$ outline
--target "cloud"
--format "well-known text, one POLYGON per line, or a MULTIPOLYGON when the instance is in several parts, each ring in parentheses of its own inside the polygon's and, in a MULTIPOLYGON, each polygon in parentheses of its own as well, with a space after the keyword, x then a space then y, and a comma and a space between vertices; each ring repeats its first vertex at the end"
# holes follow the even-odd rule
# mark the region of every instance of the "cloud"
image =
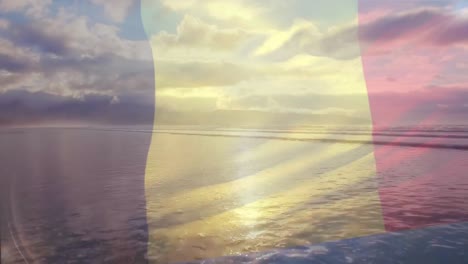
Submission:
POLYGON ((130 9, 132 6, 137 0, 114 0, 110 1, 106 0, 89 0, 94 4, 102 6, 104 10, 105 15, 113 21, 116 22, 120 23, 124 21, 128 14, 130 9))
POLYGON ((265 8, 260 5, 255 5, 254 1, 236 0, 226 0, 221 2, 216 0, 162 0, 162 4, 171 9, 177 12, 188 12, 202 16, 212 20, 225 21, 235 25, 245 25, 246 22, 261 22, 261 14, 265 8))
POLYGON ((221 29, 214 25, 210 25, 195 17, 186 14, 178 26, 176 34, 170 34, 164 31, 151 38, 152 44, 156 49, 164 49, 181 47, 186 48, 193 48, 209 50, 231 50, 235 48, 250 35, 246 32, 239 29, 221 29))
POLYGON ((147 40, 136 41, 124 39, 119 36, 117 27, 93 21, 88 18, 71 13, 69 9, 60 9, 57 13, 46 17, 24 17, 21 23, 7 20, 0 35, 0 56, 2 60, 0 64, 1 84, 0 90, 25 89, 32 91, 39 91, 66 96, 93 93, 106 94, 118 97, 123 94, 141 93, 154 94, 154 73, 150 46, 147 40))
POLYGON ((31 49, 36 49, 40 52, 49 53, 62 56, 88 57, 99 56, 105 53, 110 53, 129 58, 135 58, 148 60, 152 59, 151 52, 148 52, 148 40, 130 40, 123 38, 119 35, 119 27, 94 21, 89 18, 83 16, 79 16, 66 9, 61 9, 56 14, 38 18, 24 18, 25 22, 15 23, 15 26, 9 26, 4 29, 6 37, 17 45, 31 49))
POLYGON ((64 35, 57 32, 52 28, 47 29, 41 24, 31 24, 13 26, 9 32, 10 39, 14 41, 17 45, 33 47, 45 52, 51 53, 57 55, 64 55, 67 51, 69 47, 67 42, 68 40, 64 35))
MULTIPOLYGON (((299 20, 294 22, 292 26, 288 30, 284 31, 273 31, 267 38, 261 46, 256 49, 255 55, 263 55, 268 54, 280 48, 285 45, 289 42, 294 42, 290 39, 296 38, 300 38, 306 36, 309 38, 304 40, 297 44, 302 46, 309 45, 317 45, 317 41, 320 37, 321 33, 315 24, 309 21, 303 20, 299 20)), ((295 52, 301 52, 300 50, 295 52)))
POLYGON ((352 59, 360 56, 361 45, 367 49, 367 45, 372 44, 375 51, 377 45, 382 49, 389 49, 393 46, 418 45, 446 46, 451 45, 466 45, 468 41, 468 17, 459 15, 444 8, 434 8, 420 8, 396 13, 380 12, 380 16, 376 16, 372 19, 366 19, 365 23, 357 24, 353 22, 324 30, 320 30, 315 24, 309 21, 296 21, 288 30, 275 32, 256 50, 255 54, 278 60, 284 60, 299 54, 304 54, 341 59, 352 59))
MULTIPOLYGON (((321 120, 333 123, 336 117, 349 117, 351 121, 360 119, 365 122, 369 110, 363 102, 368 100, 366 95, 347 94, 333 95, 310 93, 293 95, 286 93, 273 95, 253 95, 232 98, 222 97, 199 96, 195 95, 183 97, 164 95, 159 97, 156 113, 162 121, 183 124, 193 122, 200 124, 210 123, 210 118, 224 119, 231 125, 242 123, 242 119, 258 113, 253 111, 262 111, 264 117, 275 118, 279 122, 288 123, 287 119, 281 119, 288 116, 277 117, 281 114, 303 114, 307 120, 307 115, 319 115, 321 120), (207 116, 196 113, 210 112, 207 116)), ((86 94, 80 97, 59 95, 42 92, 33 92, 22 90, 17 90, 0 93, 0 124, 16 124, 49 121, 78 121, 117 124, 152 124, 154 108, 152 98, 142 98, 138 96, 121 96, 117 101, 112 95, 93 93, 86 94)), ((370 94, 371 102, 379 107, 373 110, 375 124, 387 124, 385 118, 379 119, 381 115, 399 108, 408 109, 403 112, 398 124, 404 122, 416 124, 425 120, 430 116, 434 116, 437 120, 448 123, 460 123, 467 114, 468 90, 446 87, 438 91, 422 91, 418 93, 396 93, 388 92, 370 94)))
POLYGON ((1 90, 20 88, 37 91, 37 90, 59 94, 78 94, 90 91, 112 93, 118 95, 122 93, 141 93, 154 94, 154 73, 152 61, 127 58, 114 54, 105 53, 98 56, 93 57, 71 56, 51 56, 42 54, 38 57, 30 56, 12 56, 13 52, 9 52, 3 53, 0 48, 0 56, 2 59, 0 63, 0 69, 4 71, 1 90))
POLYGON ((8 28, 10 25, 9 21, 5 19, 1 19, 0 17, 0 30, 4 30, 8 28))
POLYGON ((449 122, 462 120, 463 114, 468 114, 468 110, 465 105, 468 99, 468 90, 464 87, 444 87, 437 91, 424 91, 408 93, 386 92, 367 94, 338 94, 334 95, 309 92, 293 94, 288 93, 272 94, 254 94, 243 96, 232 96, 226 95, 214 97, 193 95, 183 97, 162 95, 158 97, 159 107, 175 111, 212 111, 217 109, 234 111, 261 111, 273 113, 294 113, 322 115, 337 115, 368 119, 371 110, 375 116, 377 124, 388 121, 389 112, 399 112, 406 122, 419 122, 430 116, 436 116, 440 120, 449 122), (368 102, 370 98, 375 109, 369 109, 368 102), (179 103, 185 106, 178 107, 179 103), (400 112, 399 108, 406 110, 400 112))
POLYGON ((10 54, 0 54, 0 71, 2 70, 10 72, 24 72, 28 71, 31 67, 31 65, 27 61, 19 59, 17 57, 9 55, 10 54))
POLYGON ((440 9, 422 9, 404 12, 392 15, 385 16, 370 23, 361 26, 360 31, 360 39, 366 41, 387 41, 406 36, 409 34, 416 35, 424 33, 431 28, 448 19, 448 16, 439 10, 440 9))
POLYGON ((4 90, 17 88, 20 83, 26 83, 30 82, 33 77, 31 73, 38 69, 38 62, 39 58, 35 53, 28 50, 23 49, 17 46, 13 43, 5 39, 0 39, 0 91, 4 90))
POLYGON ((367 94, 342 94, 336 95, 313 93, 298 93, 294 94, 286 93, 269 95, 267 94, 257 94, 231 98, 224 98, 221 104, 224 109, 241 109, 258 110, 274 112, 290 112, 314 114, 339 114, 363 116, 368 115, 367 94))
MULTIPOLYGON (((18 14, 0 19, 0 92, 5 116, 21 112, 36 118, 63 118, 67 115, 74 118, 118 119, 114 112, 129 117, 141 110, 146 113, 154 98, 155 74, 159 108, 174 111, 212 111, 218 109, 254 110, 324 114, 359 115, 367 111, 366 87, 359 49, 373 44, 381 50, 392 52, 369 64, 372 70, 366 73, 366 82, 386 88, 400 87, 400 91, 412 85, 418 89, 432 83, 440 86, 463 81, 464 74, 454 75, 463 71, 463 46, 466 42, 466 16, 452 13, 445 8, 422 8, 401 12, 380 12, 357 27, 356 21, 332 26, 330 22, 278 18, 283 23, 289 23, 289 28, 269 26, 257 22, 267 20, 263 16, 269 7, 255 8, 257 2, 237 1, 223 1, 223 8, 219 9, 220 1, 163 1, 175 14, 173 18, 182 19, 177 23, 161 26, 168 31, 159 31, 151 37, 151 41, 125 39, 121 22, 126 19, 128 11, 133 5, 132 1, 113 2, 95 0, 95 7, 99 14, 100 7, 113 23, 106 19, 78 15, 73 9, 55 3, 33 7, 33 1, 1 2, 7 9, 18 14), (461 48, 459 53, 443 53, 448 45, 461 48), (436 80, 435 75, 443 75, 448 80, 436 80), (40 107, 32 103, 31 98, 38 98, 40 107), (456 61, 458 68, 446 66, 456 61), (34 15, 27 15, 28 10, 36 10, 34 15), (24 91, 13 96, 14 91, 24 91), (450 73, 444 75, 441 68, 450 73), (38 107, 37 115, 32 111, 38 107)), ((425 109, 441 109, 436 105, 448 105, 443 111, 450 111, 460 102, 439 96, 439 100, 427 105, 425 109)), ((381 98, 398 98, 387 95, 381 98)), ((270 20, 273 13, 267 13, 270 20)))
POLYGON ((257 55, 276 60, 285 60, 300 54, 306 54, 321 57, 327 57, 337 59, 351 59, 356 58, 359 54, 359 45, 357 32, 357 28, 353 25, 349 25, 345 24, 338 27, 332 27, 325 29, 319 29, 317 25, 310 21, 298 20, 286 31, 278 31, 271 34, 263 44, 256 50, 255 54, 257 55))
POLYGON ((455 20, 448 24, 442 27, 438 33, 432 36, 432 40, 437 44, 442 45, 463 44, 468 45, 468 15, 467 18, 455 20))
POLYGON ((31 124, 49 122, 59 122, 72 123, 77 122, 107 124, 150 124, 153 122, 154 107, 152 100, 144 100, 130 96, 121 97, 117 102, 113 96, 98 94, 89 94, 77 97, 59 95, 42 92, 32 92, 24 90, 16 90, 0 93, 0 125, 12 125, 31 124))
POLYGON ((395 13, 391 13, 383 17, 375 19, 362 25, 360 29, 362 57, 367 86, 370 92, 381 91, 416 92, 432 85, 441 85, 446 87, 450 85, 462 85, 468 81, 460 63, 466 60, 466 43, 461 39, 464 34, 464 29, 454 27, 459 23, 463 23, 466 18, 460 17, 456 11, 445 8, 421 8, 395 13), (460 36, 460 40, 446 36, 447 32, 460 36))
POLYGON ((39 0, 41 1, 33 0, 0 0, 0 13, 7 12, 19 12, 24 13, 29 16, 38 17, 44 16, 48 8, 52 4, 52 0, 39 0))
POLYGON ((460 16, 455 12, 450 12, 443 8, 421 8, 382 17, 366 24, 360 25, 359 34, 361 41, 370 43, 379 42, 400 41, 398 45, 402 42, 407 44, 411 43, 431 45, 466 45, 468 40, 468 17, 460 16))
POLYGON ((420 7, 435 8, 444 8, 451 7, 461 1, 459 0, 419 0, 405 1, 383 0, 378 1, 372 0, 359 0, 359 9, 360 13, 366 13, 370 11, 373 11, 381 9, 385 9, 390 11, 394 13, 405 11, 413 9, 420 7))
POLYGON ((198 111, 198 112, 213 111, 217 110, 217 102, 218 98, 214 97, 200 95, 188 96, 182 96, 166 95, 158 95, 157 100, 157 104, 158 110, 163 111, 185 112, 198 111))
POLYGON ((219 62, 183 62, 157 61, 155 65, 156 69, 156 74, 157 88, 176 87, 195 87, 218 86, 224 86, 233 85, 255 76, 255 72, 244 66, 231 63, 219 62))

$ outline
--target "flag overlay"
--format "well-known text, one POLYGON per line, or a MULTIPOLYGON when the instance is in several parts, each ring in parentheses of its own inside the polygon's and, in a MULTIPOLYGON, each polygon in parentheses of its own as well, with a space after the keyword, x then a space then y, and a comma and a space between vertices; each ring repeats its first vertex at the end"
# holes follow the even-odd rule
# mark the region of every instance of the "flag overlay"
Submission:
POLYGON ((176 0, 64 1, 0 0, 0 87, 1 263, 316 263, 468 263, 468 1, 462 0, 176 0))
MULTIPOLYGON (((456 186, 467 183, 467 157, 465 152, 452 152, 442 157, 436 148, 451 147, 451 137, 430 135, 419 142, 420 148, 397 148, 409 137, 426 132, 424 128, 436 125, 446 118, 441 110, 425 109, 453 93, 419 91, 415 95, 405 96, 405 92, 435 85, 436 77, 459 51, 459 47, 449 46, 436 49, 429 44, 417 42, 446 17, 433 10, 418 9, 418 4, 399 1, 362 1, 339 5, 334 1, 324 4, 296 3, 291 5, 319 10, 328 15, 334 14, 339 19, 325 22, 321 30, 327 32, 324 42, 318 44, 307 38, 314 28, 298 17, 295 21, 297 27, 270 37, 269 42, 255 54, 247 56, 242 63, 253 67, 274 68, 283 57, 282 50, 293 58, 288 61, 294 67, 300 67, 310 75, 326 64, 333 73, 328 79, 335 94, 354 94, 353 105, 360 110, 362 142, 373 141, 376 145, 335 143, 304 149, 294 142, 278 143, 278 138, 261 138, 260 142, 242 138, 229 145, 223 137, 217 138, 219 156, 203 158, 207 151, 202 137, 196 142, 186 141, 187 148, 172 148, 187 139, 155 134, 150 146, 146 168, 145 183, 149 239, 148 254, 150 258, 174 261, 184 261, 307 245, 383 233, 466 221, 468 217, 467 203, 458 203, 448 206, 437 201, 451 198, 468 200, 468 194, 456 186), (185 190, 177 192, 168 191, 175 179, 197 176, 211 170, 236 175, 226 181, 187 186, 185 190), (159 163, 164 156, 180 166, 178 172, 167 170, 159 163), (250 164, 277 158, 278 162, 255 170, 248 168, 250 164), (222 170, 224 154, 233 161, 235 168, 222 170), (337 49, 336 55, 314 54, 313 48, 326 50, 337 49), (423 164, 416 169, 401 163, 423 164), (404 130, 409 118, 415 126, 404 130), (269 60, 262 57, 264 53, 275 59, 269 60), (387 136, 385 143, 381 144, 381 135, 387 136), (435 49, 438 53, 434 58, 431 54, 435 49), (395 80, 391 78, 396 74, 401 77, 395 80), (424 196, 424 200, 411 198, 424 196)), ((155 67, 156 90, 156 106, 166 90, 157 88, 165 85, 163 63, 166 57, 164 44, 156 39, 150 39, 155 67)), ((149 1, 143 1, 142 7, 144 27, 149 35, 159 23, 165 22, 144 15, 157 7, 149 1)), ((287 123, 287 134, 281 137, 300 137, 293 132, 311 124, 300 121, 287 123)), ((175 3, 173 8, 184 12, 185 19, 199 15, 198 5, 177 7, 175 3)), ((185 28, 180 26, 173 46, 183 42, 185 28)), ((200 23, 200 45, 210 45, 209 36, 202 32, 200 23)), ((226 60, 232 56, 228 51, 219 58, 199 57, 217 62, 226 60)), ((354 124, 347 119, 333 122, 333 126, 348 127, 354 124)), ((276 124, 266 118, 258 127, 268 128, 276 124)), ((244 27, 247 32, 258 30, 253 23, 244 27)), ((196 57, 188 51, 183 59, 189 60, 196 57)), ((185 72, 180 72, 180 79, 191 78, 184 76, 185 72)), ((153 129, 161 129, 156 120, 153 129)), ((265 0, 257 5, 268 5, 265 0)), ((329 139, 331 132, 322 136, 329 139)))

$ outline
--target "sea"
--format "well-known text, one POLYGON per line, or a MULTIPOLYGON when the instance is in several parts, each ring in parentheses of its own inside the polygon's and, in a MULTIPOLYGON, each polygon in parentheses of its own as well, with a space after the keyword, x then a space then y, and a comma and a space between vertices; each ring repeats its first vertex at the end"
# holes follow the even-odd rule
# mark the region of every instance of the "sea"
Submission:
POLYGON ((2 212, 1 263, 380 263, 468 263, 468 126, 441 125, 437 126, 410 126, 371 128, 362 126, 329 126, 249 128, 186 126, 69 126, 0 128, 0 163, 2 212))

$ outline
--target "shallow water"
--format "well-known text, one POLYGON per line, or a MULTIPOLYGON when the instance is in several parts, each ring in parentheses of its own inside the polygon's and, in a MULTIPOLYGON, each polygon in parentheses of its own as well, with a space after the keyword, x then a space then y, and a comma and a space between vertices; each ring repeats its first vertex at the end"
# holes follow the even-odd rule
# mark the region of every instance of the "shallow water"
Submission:
POLYGON ((209 259, 208 263, 309 263, 313 260, 318 263, 432 263, 450 257, 450 263, 466 263, 468 232, 468 181, 466 176, 468 160, 468 128, 454 127, 407 128, 401 127, 370 132, 367 128, 308 127, 287 131, 274 128, 267 130, 184 128, 162 127, 156 131, 145 128, 38 128, 2 130, 0 135, 1 151, 2 189, 3 211, 2 216, 2 260, 6 263, 36 263, 130 263, 186 261, 209 259), (147 159, 150 140, 159 148, 147 159), (238 257, 219 258, 226 255, 238 257))

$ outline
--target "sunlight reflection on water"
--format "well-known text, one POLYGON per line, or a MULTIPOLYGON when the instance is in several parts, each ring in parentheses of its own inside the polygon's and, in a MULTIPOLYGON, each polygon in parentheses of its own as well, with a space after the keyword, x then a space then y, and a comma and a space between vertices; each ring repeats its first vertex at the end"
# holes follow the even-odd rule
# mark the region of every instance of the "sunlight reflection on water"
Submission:
MULTIPOLYGON (((466 221, 467 178, 459 179, 466 170, 466 151, 446 149, 432 149, 429 155, 415 156, 377 177, 373 166, 372 145, 280 140, 246 137, 215 137, 190 135, 156 134, 153 139, 160 148, 150 159, 147 169, 156 171, 158 176, 155 182, 144 178, 148 143, 151 133, 121 131, 65 129, 31 129, 1 135, 2 145, 2 168, 9 173, 8 214, 2 214, 12 225, 11 231, 28 259, 43 262, 60 262, 69 258, 85 262, 145 262, 146 257, 159 262, 202 259, 239 254, 252 263, 289 263, 290 258, 308 260, 319 259, 337 263, 345 263, 357 258, 361 264, 366 251, 382 257, 396 250, 401 255, 423 250, 428 257, 450 251, 454 262, 466 257, 456 255, 467 248, 466 224, 450 225, 401 233, 411 235, 379 235, 356 240, 352 238, 385 232, 378 189, 384 186, 387 210, 386 220, 399 227, 429 218, 437 218, 438 224, 466 221), (444 181, 433 181, 428 173, 441 168, 445 170, 444 181), (452 160, 458 156, 458 162, 451 170, 437 165, 452 160), (291 248, 287 250, 271 251, 276 248, 291 248), (342 241, 323 244, 318 243, 336 240, 342 241)), ((23 263, 10 238, 2 236, 2 257, 13 263, 23 263)), ((409 155, 418 148, 406 148, 409 155)), ((459 145, 465 139, 457 139, 459 145)))

